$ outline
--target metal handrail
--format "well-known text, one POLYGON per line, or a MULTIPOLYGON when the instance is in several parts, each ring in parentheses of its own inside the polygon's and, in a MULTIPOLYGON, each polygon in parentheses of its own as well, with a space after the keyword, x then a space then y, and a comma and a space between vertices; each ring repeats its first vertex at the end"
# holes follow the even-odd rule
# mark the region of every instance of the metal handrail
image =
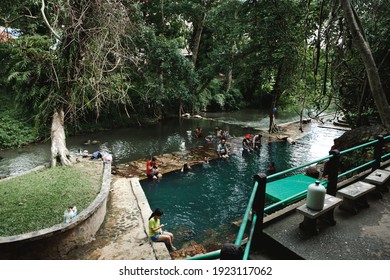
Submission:
POLYGON ((372 165, 375 161, 376 163, 376 160, 372 160, 368 162, 358 166, 354 168, 343 173, 339 174, 337 178, 340 178, 344 176, 354 172, 358 170, 362 169, 367 166, 372 165))
MULTIPOLYGON (((242 222, 234 244, 237 245, 241 245, 246 228, 247 225, 258 186, 258 182, 255 181, 251 195, 245 212, 244 217, 242 222)), ((332 158, 335 155, 330 155, 315 161, 279 172, 266 177, 268 183, 272 179, 303 168, 332 158)), ((280 205, 290 201, 295 200, 306 194, 308 190, 304 190, 294 195, 270 205, 264 208, 264 212, 269 211, 280 205)), ((257 220, 257 216, 255 213, 252 217, 252 223, 248 240, 247 244, 245 247, 244 253, 243 260, 247 259, 249 255, 251 243, 255 225, 257 220)), ((220 251, 221 250, 197 256, 190 258, 186 258, 189 260, 203 260, 216 259, 220 257, 220 251)), ((341 150, 340 155, 344 155, 348 153, 364 147, 371 146, 377 143, 380 140, 374 140, 342 151, 341 150)), ((337 179, 338 178, 345 176, 351 173, 364 168, 371 165, 376 162, 376 159, 370 161, 338 175, 337 179)), ((381 156, 381 159, 390 156, 390 153, 381 156)), ((390 135, 383 137, 384 140, 390 139, 390 135)), ((327 185, 328 181, 321 182, 325 186, 327 185)))
POLYGON ((254 200, 257 190, 258 187, 258 183, 259 182, 255 181, 253 189, 247 206, 242 223, 241 224, 234 244, 237 245, 241 245, 242 241, 245 231, 247 224, 254 200))
POLYGON ((352 151, 354 151, 361 148, 372 145, 378 142, 378 140, 374 140, 369 142, 368 142, 351 148, 344 150, 340 152, 340 155, 343 155, 352 151))
MULTIPOLYGON (((307 164, 296 167, 268 176, 267 177, 267 181, 276 177, 287 174, 287 173, 298 170, 316 163, 329 159, 330 159, 335 155, 330 155, 326 157, 307 164)), ((264 211, 268 211, 276 207, 289 201, 294 200, 306 194, 308 190, 304 190, 296 194, 264 208, 264 211)), ((375 140, 368 142, 340 152, 340 155, 344 155, 348 153, 364 147, 371 146, 377 143, 380 140, 375 140)), ((337 179, 338 178, 342 177, 358 170, 362 169, 367 166, 372 165, 377 160, 372 160, 359 166, 358 166, 348 171, 338 175, 337 179)), ((248 240, 246 247, 250 247, 251 240, 248 240)), ((382 159, 390 155, 390 153, 382 156, 381 159, 382 159)), ((384 137, 385 140, 390 139, 390 135, 384 137)), ((244 250, 249 252, 250 248, 244 250)), ((326 186, 327 182, 322 183, 326 186)), ((248 255, 244 254, 244 259, 246 255, 248 255)))
POLYGON ((186 260, 210 260, 219 259, 220 257, 220 250, 216 250, 218 251, 210 252, 205 254, 199 255, 192 257, 186 258, 186 260))
POLYGON ((283 171, 273 174, 269 176, 267 176, 267 182, 271 179, 275 178, 279 176, 284 175, 293 171, 295 171, 301 169, 305 167, 310 166, 316 163, 327 160, 333 157, 333 155, 330 155, 325 157, 308 163, 303 165, 297 166, 299 167, 294 167, 283 171))
POLYGON ((257 220, 257 214, 254 214, 252 218, 252 222, 250 230, 250 233, 248 239, 247 245, 245 247, 243 258, 243 260, 247 260, 249 256, 251 244, 255 227, 257 220))

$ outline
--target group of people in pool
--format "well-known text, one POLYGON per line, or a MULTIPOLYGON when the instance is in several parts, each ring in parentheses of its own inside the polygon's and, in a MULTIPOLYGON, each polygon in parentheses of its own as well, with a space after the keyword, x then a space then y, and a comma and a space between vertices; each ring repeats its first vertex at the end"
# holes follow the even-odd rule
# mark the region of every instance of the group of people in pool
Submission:
MULTIPOLYGON (((255 151, 259 151, 261 144, 262 134, 255 134, 252 139, 252 134, 247 134, 242 141, 242 146, 243 156, 245 156, 251 152, 255 151)), ((216 137, 220 139, 216 149, 218 158, 225 159, 229 158, 229 150, 228 146, 226 142, 226 137, 230 134, 226 131, 224 131, 218 127, 215 127, 216 137)), ((146 168, 146 173, 148 178, 153 179, 158 179, 162 177, 162 175, 159 170, 157 161, 156 157, 152 157, 151 159, 147 161, 146 168)), ((203 132, 201 127, 197 127, 194 132, 194 136, 198 138, 202 137, 203 132)), ((186 172, 192 169, 188 162, 186 162, 181 169, 181 172, 186 172)), ((203 163, 209 163, 209 158, 205 156, 203 163)), ((269 169, 275 169, 275 164, 271 162, 269 169)), ((210 140, 214 136, 209 135, 205 138, 210 140)))
MULTIPOLYGON (((149 218, 148 225, 148 234, 150 239, 154 242, 164 242, 170 252, 177 251, 173 244, 174 238, 173 234, 171 232, 164 230, 167 224, 161 224, 160 220, 163 215, 163 211, 159 208, 156 208, 149 218)), ((256 134, 252 137, 248 133, 242 141, 242 150, 249 153, 249 152, 260 149, 262 136, 261 134, 256 134)), ((217 149, 218 158, 227 159, 229 156, 229 151, 224 134, 224 132, 217 127, 216 130, 217 136, 220 140, 217 149)), ((156 157, 152 157, 147 163, 146 168, 146 172, 149 179, 158 179, 162 177, 162 175, 159 171, 158 165, 156 157)), ((275 162, 270 162, 266 174, 267 175, 275 174, 276 170, 275 162)), ((181 169, 181 172, 186 172, 191 170, 191 166, 186 162, 181 169)), ((202 137, 202 130, 199 126, 194 132, 196 138, 202 137)), ((203 163, 208 163, 209 158, 205 157, 203 163)))
MULTIPOLYGON (((149 179, 158 179, 162 178, 162 175, 159 170, 157 159, 156 157, 152 157, 151 159, 147 161, 146 166, 146 174, 149 179)), ((182 167, 181 170, 181 172, 186 172, 191 170, 192 169, 189 163, 187 162, 185 162, 182 167)), ((192 162, 193 164, 200 163, 208 164, 210 159, 210 158, 206 156, 203 161, 194 161, 192 162)))

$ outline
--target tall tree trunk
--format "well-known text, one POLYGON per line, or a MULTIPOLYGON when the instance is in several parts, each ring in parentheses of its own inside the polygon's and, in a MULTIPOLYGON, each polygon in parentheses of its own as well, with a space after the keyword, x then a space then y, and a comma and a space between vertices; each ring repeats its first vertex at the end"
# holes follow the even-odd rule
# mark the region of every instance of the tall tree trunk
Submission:
POLYGON ((275 83, 271 92, 272 94, 272 101, 271 108, 269 114, 269 120, 270 118, 269 127, 269 133, 274 133, 278 131, 277 124, 276 126, 275 119, 275 114, 278 104, 278 102, 282 94, 281 83, 282 80, 283 64, 285 62, 281 62, 279 65, 277 74, 275 79, 275 83))
POLYGON ((195 34, 193 50, 192 51, 192 62, 195 67, 199 50, 199 49, 201 37, 205 24, 206 18, 206 12, 203 12, 201 16, 201 18, 197 26, 197 29, 195 34))
POLYGON ((389 104, 386 98, 380 79, 377 67, 371 52, 370 47, 364 36, 364 31, 360 28, 359 23, 359 19, 354 11, 352 6, 350 0, 342 0, 341 3, 344 12, 344 16, 346 21, 348 25, 355 45, 361 57, 365 67, 367 74, 367 76, 372 94, 374 100, 382 123, 389 132, 390 130, 390 109, 389 104))
POLYGON ((51 166, 55 168, 58 161, 63 165, 70 165, 72 164, 70 160, 70 154, 66 146, 66 139, 64 127, 64 114, 63 109, 59 109, 55 111, 52 117, 51 138, 51 166))
POLYGON ((230 91, 233 79, 233 74, 232 67, 229 67, 229 69, 225 78, 225 92, 229 92, 230 91))

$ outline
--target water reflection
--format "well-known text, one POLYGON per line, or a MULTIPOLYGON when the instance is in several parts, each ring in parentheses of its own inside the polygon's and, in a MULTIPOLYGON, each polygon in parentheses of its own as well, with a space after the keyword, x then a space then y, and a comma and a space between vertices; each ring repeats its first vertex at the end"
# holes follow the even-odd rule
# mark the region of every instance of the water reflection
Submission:
MULTIPOLYGON (((98 150, 106 151, 113 154, 114 164, 123 163, 135 160, 148 158, 155 155, 180 151, 184 152, 189 149, 204 144, 204 138, 198 139, 193 137, 192 134, 196 127, 202 127, 205 135, 210 134, 214 134, 214 127, 217 125, 222 126, 226 129, 233 135, 241 135, 248 131, 240 126, 230 124, 226 125, 217 121, 202 119, 185 119, 183 120, 174 119, 147 126, 113 130, 85 135, 73 136, 67 138, 67 146, 70 151, 75 154, 82 150, 87 150, 91 153, 98 150), (84 145, 85 142, 92 142, 92 140, 97 140, 99 144, 84 145)), ((40 165, 47 164, 50 162, 50 141, 45 143, 36 144, 17 149, 0 151, 0 154, 4 159, 0 161, 0 176, 6 176, 15 175, 40 165)))
MULTIPOLYGON (((68 137, 67 142, 68 149, 75 154, 82 150, 87 150, 91 153, 98 150, 106 151, 113 154, 114 164, 123 163, 135 160, 148 158, 154 155, 179 151, 183 152, 197 146, 205 144, 204 138, 199 139, 192 136, 197 126, 202 127, 204 136, 215 134, 214 127, 218 126, 227 131, 233 136, 241 136, 251 132, 251 128, 243 128, 251 126, 264 129, 267 127, 268 115, 257 110, 248 110, 240 112, 224 113, 208 113, 204 116, 218 119, 216 121, 208 119, 174 119, 151 125, 95 133, 91 134, 68 137), (89 140, 98 140, 99 144, 83 145, 89 140)), ((41 165, 50 163, 50 141, 43 143, 30 145, 21 148, 0 151, 0 156, 4 157, 0 162, 0 176, 6 176, 15 175, 41 165)), ((292 161, 300 157, 300 153, 310 153, 316 158, 329 150, 329 143, 325 138, 333 137, 331 141, 342 132, 338 132, 337 136, 332 131, 325 133, 318 131, 313 134, 311 139, 303 141, 301 145, 295 145, 303 149, 297 149, 291 157, 287 155, 283 160, 292 161), (319 141, 320 137, 325 141, 319 141), (320 147, 320 143, 325 143, 320 147)), ((270 147, 263 144, 259 158, 268 158, 273 161, 278 160, 273 157, 274 149, 271 143, 270 147)), ((296 120, 297 116, 282 112, 278 112, 278 122, 286 122, 296 120)), ((267 163, 260 163, 266 169, 267 163)), ((238 149, 235 153, 242 153, 238 149)))

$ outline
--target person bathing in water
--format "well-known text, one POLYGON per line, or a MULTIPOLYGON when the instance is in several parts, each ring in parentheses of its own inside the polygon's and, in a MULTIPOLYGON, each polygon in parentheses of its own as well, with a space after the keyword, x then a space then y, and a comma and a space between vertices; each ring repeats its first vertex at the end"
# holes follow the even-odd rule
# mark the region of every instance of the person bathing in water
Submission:
POLYGON ((278 139, 293 145, 296 144, 295 140, 290 137, 286 136, 282 137, 281 136, 277 136, 278 139))
POLYGON ((252 145, 253 149, 259 149, 261 146, 261 142, 262 136, 261 134, 258 134, 254 135, 254 136, 252 140, 252 145))
POLYGON ((202 128, 198 127, 197 127, 194 132, 195 137, 197 138, 201 138, 203 133, 202 132, 202 128))
POLYGON ((191 167, 186 161, 181 169, 181 172, 186 172, 192 169, 191 168, 191 167))
POLYGON ((228 152, 227 144, 226 143, 226 139, 224 138, 222 138, 220 143, 218 144, 217 149, 218 157, 221 158, 225 159, 229 157, 228 152))
POLYGON ((244 152, 250 153, 248 152, 252 151, 251 135, 249 134, 248 133, 242 141, 242 145, 243 151, 244 152))

